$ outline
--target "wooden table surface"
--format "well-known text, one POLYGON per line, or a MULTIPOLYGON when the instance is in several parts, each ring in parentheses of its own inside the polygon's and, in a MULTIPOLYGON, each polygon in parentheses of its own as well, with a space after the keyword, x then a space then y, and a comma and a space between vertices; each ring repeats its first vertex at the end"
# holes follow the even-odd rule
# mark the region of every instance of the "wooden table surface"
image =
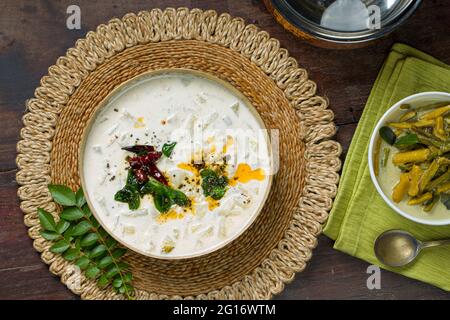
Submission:
MULTIPOLYGON (((110 0, 84 1, 61 1, 39 0, 32 1, 4 0, 0 2, 0 234, 0 299, 77 299, 48 269, 32 246, 32 242, 28 236, 17 196, 15 157, 25 100, 30 97, 51 64, 89 30, 113 17, 120 17, 126 13, 157 7, 182 7, 212 9, 242 17, 249 23, 253 23, 266 30, 282 44, 309 72, 310 78, 318 83, 318 94, 328 97, 338 126, 337 140, 347 149, 375 78, 393 42, 404 42, 429 53, 450 64, 450 3, 446 0, 426 0, 410 20, 387 38, 370 47, 349 51, 339 51, 316 48, 294 37, 277 24, 260 1, 240 0, 168 0, 151 1, 147 0, 125 1, 110 0), (81 30, 67 30, 66 25, 66 8, 76 2, 81 8, 81 30)), ((332 249, 332 241, 322 235, 306 270, 298 275, 276 299, 449 299, 450 294, 429 285, 386 271, 381 272, 381 290, 369 290, 366 285, 368 264, 362 261, 332 249)))

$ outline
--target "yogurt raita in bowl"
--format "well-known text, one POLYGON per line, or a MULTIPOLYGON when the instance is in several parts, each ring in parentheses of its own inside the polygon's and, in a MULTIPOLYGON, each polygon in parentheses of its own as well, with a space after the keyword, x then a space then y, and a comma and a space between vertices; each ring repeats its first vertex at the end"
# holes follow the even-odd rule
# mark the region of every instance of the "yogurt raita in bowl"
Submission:
POLYGON ((142 254, 157 258, 174 259, 194 257, 209 253, 223 247, 244 232, 260 212, 268 195, 272 178, 272 157, 269 140, 264 124, 259 115, 247 99, 229 84, 200 72, 185 70, 164 70, 142 75, 123 84, 108 96, 99 107, 84 135, 80 156, 80 175, 89 205, 99 221, 110 234, 124 245, 142 254))

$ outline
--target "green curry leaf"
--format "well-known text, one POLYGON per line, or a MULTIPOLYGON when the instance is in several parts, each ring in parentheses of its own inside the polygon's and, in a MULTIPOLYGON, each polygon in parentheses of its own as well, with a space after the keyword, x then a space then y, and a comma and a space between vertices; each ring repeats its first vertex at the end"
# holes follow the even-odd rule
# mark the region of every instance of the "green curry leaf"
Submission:
POLYGON ((415 145, 416 144, 420 143, 419 139, 417 135, 413 133, 409 133, 401 136, 395 141, 394 146, 401 148, 403 148, 415 145))
POLYGON ((52 215, 48 212, 43 209, 39 208, 38 211, 39 220, 44 230, 52 231, 56 231, 56 224, 52 215))
POLYGON ((177 143, 178 142, 173 142, 169 143, 165 143, 162 148, 162 152, 166 157, 170 157, 177 143))
MULTIPOLYGON (((41 225, 40 235, 45 239, 53 242, 50 251, 55 254, 59 254, 66 260, 71 262, 83 270, 86 277, 92 279, 99 278, 98 285, 102 288, 110 285, 117 290, 112 284, 112 279, 121 279, 121 290, 127 299, 134 299, 134 289, 130 283, 132 277, 126 264, 121 261, 122 256, 126 253, 126 249, 116 247, 117 243, 99 224, 90 211, 81 189, 75 193, 66 186, 50 185, 49 189, 55 201, 63 207, 58 224, 50 213, 41 208, 38 209, 38 214, 41 225)), ((132 178, 132 189, 139 201, 139 190, 132 178)))
POLYGON ((66 206, 75 206, 76 204, 76 196, 74 192, 69 188, 67 186, 59 185, 49 185, 48 188, 55 202, 56 202, 61 205, 66 206))
POLYGON ((392 129, 386 126, 384 126, 379 129, 379 133, 381 137, 384 141, 390 145, 393 145, 395 142, 397 137, 392 129))

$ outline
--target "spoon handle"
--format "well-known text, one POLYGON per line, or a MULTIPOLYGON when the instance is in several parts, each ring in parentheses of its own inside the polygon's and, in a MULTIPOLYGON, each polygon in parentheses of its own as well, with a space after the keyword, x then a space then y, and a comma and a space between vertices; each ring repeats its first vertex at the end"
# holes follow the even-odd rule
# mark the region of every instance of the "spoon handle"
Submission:
POLYGON ((445 239, 447 240, 439 240, 423 242, 422 244, 422 248, 426 248, 438 246, 443 245, 450 245, 450 239, 445 239))

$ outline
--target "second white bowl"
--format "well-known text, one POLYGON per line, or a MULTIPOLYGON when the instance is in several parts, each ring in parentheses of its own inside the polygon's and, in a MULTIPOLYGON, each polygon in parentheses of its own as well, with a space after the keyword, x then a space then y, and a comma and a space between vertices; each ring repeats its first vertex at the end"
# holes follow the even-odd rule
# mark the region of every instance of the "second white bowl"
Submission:
POLYGON ((392 201, 391 197, 383 192, 377 177, 375 174, 373 160, 374 147, 379 136, 379 129, 389 122, 395 122, 404 111, 400 109, 400 106, 404 104, 409 104, 412 108, 416 108, 430 104, 450 102, 450 93, 440 92, 424 92, 409 96, 399 101, 386 111, 377 124, 372 134, 369 146, 368 159, 370 175, 376 189, 385 202, 394 210, 405 218, 418 223, 429 225, 450 225, 450 211, 447 218, 437 218, 430 214, 429 216, 419 216, 401 209, 401 208, 392 201))

